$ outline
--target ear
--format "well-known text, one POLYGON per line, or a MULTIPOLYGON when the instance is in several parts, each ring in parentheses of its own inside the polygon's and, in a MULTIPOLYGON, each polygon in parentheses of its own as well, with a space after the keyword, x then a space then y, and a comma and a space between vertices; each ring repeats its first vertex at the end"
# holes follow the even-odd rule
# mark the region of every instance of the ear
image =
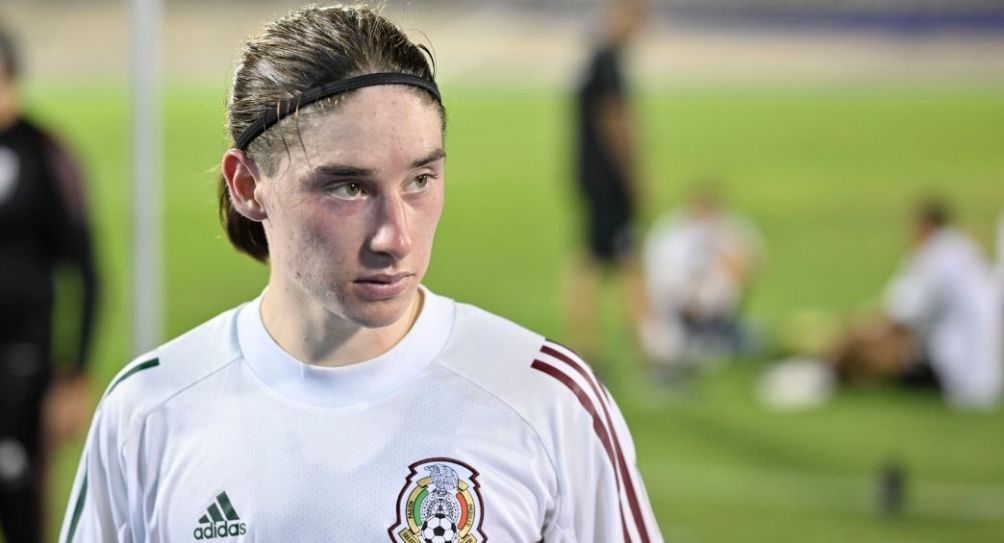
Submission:
POLYGON ((260 194, 256 189, 261 178, 255 163, 242 151, 237 149, 230 149, 224 154, 221 164, 221 171, 226 181, 231 201, 238 212, 249 220, 260 222, 267 218, 265 207, 259 198, 260 194))

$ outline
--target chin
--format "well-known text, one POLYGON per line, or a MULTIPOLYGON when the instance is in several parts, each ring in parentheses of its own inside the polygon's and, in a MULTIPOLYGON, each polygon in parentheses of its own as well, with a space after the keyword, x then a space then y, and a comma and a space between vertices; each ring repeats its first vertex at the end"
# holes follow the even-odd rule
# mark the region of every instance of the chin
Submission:
POLYGON ((409 300, 392 299, 394 300, 370 301, 360 301, 357 306, 346 312, 348 318, 359 325, 368 328, 382 328, 398 323, 406 314, 410 304, 409 300))

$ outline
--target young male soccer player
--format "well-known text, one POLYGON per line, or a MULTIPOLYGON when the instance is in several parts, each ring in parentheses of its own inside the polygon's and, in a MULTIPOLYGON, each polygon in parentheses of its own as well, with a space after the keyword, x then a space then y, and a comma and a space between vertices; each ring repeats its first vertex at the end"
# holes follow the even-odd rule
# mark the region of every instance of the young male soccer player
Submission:
POLYGON ((222 213, 229 236, 239 249, 269 264, 270 278, 262 296, 214 319, 128 365, 112 383, 98 408, 67 512, 62 541, 234 541, 569 542, 660 541, 625 424, 611 398, 582 361, 565 348, 491 314, 434 294, 421 286, 444 201, 444 109, 425 54, 388 21, 363 7, 304 8, 271 24, 248 44, 236 72, 229 108, 229 128, 236 145, 223 155, 222 213))
POLYGON ((42 526, 47 450, 86 426, 87 396, 83 369, 92 335, 98 285, 80 176, 74 160, 52 136, 23 115, 17 86, 19 61, 12 35, 0 29, 0 532, 8 543, 38 543, 44 539, 42 526), (53 331, 52 312, 56 293, 52 282, 57 266, 66 265, 81 278, 82 294, 79 309, 79 343, 67 372, 55 379, 50 346, 53 331))

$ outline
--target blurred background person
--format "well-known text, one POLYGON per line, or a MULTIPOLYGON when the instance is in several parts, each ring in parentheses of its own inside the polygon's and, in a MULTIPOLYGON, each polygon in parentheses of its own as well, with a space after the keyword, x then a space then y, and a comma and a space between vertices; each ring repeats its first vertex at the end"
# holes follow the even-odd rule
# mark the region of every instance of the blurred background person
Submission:
POLYGON ((10 32, 0 28, 0 462, 0 525, 8 543, 39 542, 43 540, 42 520, 47 452, 84 426, 89 411, 83 372, 92 336, 98 285, 79 169, 63 147, 44 130, 23 116, 17 85, 20 67, 16 44, 10 32), (77 271, 82 285, 79 312, 79 340, 73 360, 57 378, 51 361, 56 268, 64 263, 77 271))
POLYGON ((814 403, 820 400, 802 391, 790 391, 786 388, 810 387, 829 395, 829 386, 818 387, 812 384, 825 382, 831 363, 838 381, 846 384, 895 383, 910 387, 940 391, 949 406, 968 409, 993 409, 999 404, 1003 371, 1001 287, 988 260, 975 242, 953 225, 948 205, 939 198, 929 198, 917 206, 911 217, 909 231, 912 249, 886 288, 882 309, 852 320, 843 334, 835 340, 827 361, 814 363, 803 358, 792 359, 768 373, 764 393, 784 396, 790 393, 814 403))
POLYGON ((572 346, 583 353, 587 360, 604 361, 600 339, 600 292, 604 277, 610 275, 620 282, 630 319, 636 323, 643 312, 643 297, 635 237, 635 223, 639 199, 637 129, 633 123, 628 84, 624 76, 623 59, 626 49, 639 31, 644 13, 643 0, 612 0, 604 6, 598 30, 599 34, 579 86, 576 98, 576 181, 583 205, 583 236, 587 247, 573 258, 568 278, 567 311, 572 346))
POLYGON ((650 313, 642 324, 641 335, 646 353, 657 362, 672 369, 682 369, 689 365, 739 354, 747 343, 740 321, 740 312, 764 259, 764 245, 760 233, 750 221, 726 207, 718 183, 704 179, 693 186, 686 202, 680 209, 668 211, 660 217, 646 236, 642 260, 650 313))
POLYGON ((919 357, 907 361, 902 368, 902 379, 907 382, 936 382, 950 404, 957 407, 992 407, 997 404, 1001 390, 1002 368, 1000 287, 995 280, 990 264, 977 245, 965 234, 953 226, 947 205, 941 199, 931 198, 920 204, 914 213, 911 228, 913 250, 887 288, 885 309, 892 324, 903 328, 917 337, 919 357))

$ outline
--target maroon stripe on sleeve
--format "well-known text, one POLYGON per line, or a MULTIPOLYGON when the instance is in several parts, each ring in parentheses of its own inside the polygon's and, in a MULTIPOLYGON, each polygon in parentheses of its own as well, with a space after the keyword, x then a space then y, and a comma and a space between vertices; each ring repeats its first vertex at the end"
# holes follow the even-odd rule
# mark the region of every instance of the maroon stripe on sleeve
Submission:
MULTIPOLYGON (((607 397, 595 377, 585 369, 585 363, 579 359, 575 359, 546 344, 541 348, 541 352, 559 360, 571 367, 584 378, 593 391, 602 408, 606 423, 612 436, 617 468, 624 483, 631 513, 643 543, 649 543, 648 529, 645 524, 637 494, 626 463, 620 443, 620 440, 607 406, 607 397)), ((548 342, 557 345, 554 342, 548 342)))
MULTIPOLYGON (((610 437, 592 401, 583 389, 570 377, 554 366, 536 359, 530 367, 546 374, 559 381, 575 395, 581 406, 591 415, 593 428, 603 447, 614 471, 618 495, 620 491, 620 484, 614 450, 612 446, 610 437)), ((622 530, 625 543, 630 541, 624 516, 623 510, 619 508, 622 530)))

